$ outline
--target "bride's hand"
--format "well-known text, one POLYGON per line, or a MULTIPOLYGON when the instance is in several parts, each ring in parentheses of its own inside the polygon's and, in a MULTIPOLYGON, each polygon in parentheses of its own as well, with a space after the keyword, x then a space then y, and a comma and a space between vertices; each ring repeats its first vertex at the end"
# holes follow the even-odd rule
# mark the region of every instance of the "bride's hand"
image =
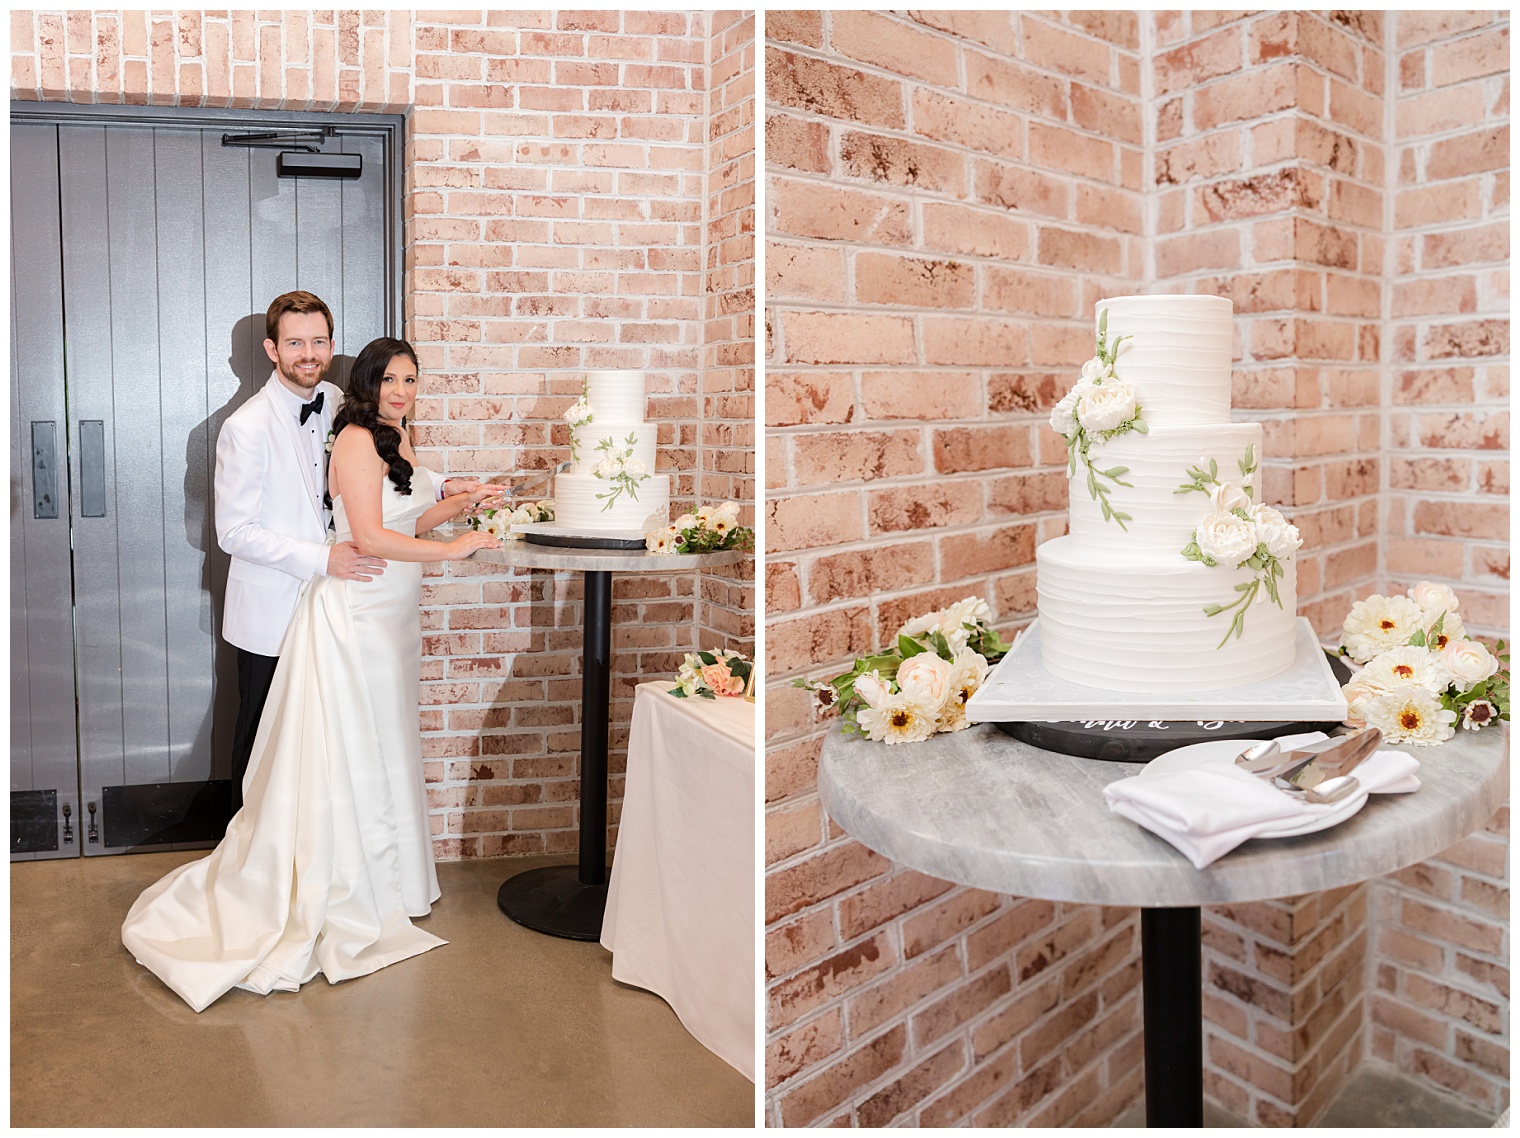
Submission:
MULTIPOLYGON (((478 504, 495 500, 504 500, 507 492, 505 487, 499 485, 480 483, 468 491, 470 504, 478 504)), ((454 491, 459 494, 467 491, 454 491)))
POLYGON ((469 558, 474 552, 483 549, 501 549, 501 542, 484 531, 470 531, 449 542, 445 547, 445 560, 461 560, 469 558))

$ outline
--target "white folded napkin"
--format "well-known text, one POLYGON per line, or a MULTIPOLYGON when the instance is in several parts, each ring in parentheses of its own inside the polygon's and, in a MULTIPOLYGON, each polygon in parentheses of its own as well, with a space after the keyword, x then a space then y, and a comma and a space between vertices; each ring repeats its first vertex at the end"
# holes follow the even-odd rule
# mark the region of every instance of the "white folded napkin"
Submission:
MULTIPOLYGON (((1267 781, 1234 766, 1233 755, 1186 769, 1144 777, 1129 777, 1108 785, 1103 792, 1111 810, 1154 832, 1182 852, 1200 870, 1253 836, 1344 811, 1346 803, 1313 804, 1277 789, 1267 781)), ((1406 752, 1378 750, 1352 772, 1362 789, 1355 794, 1362 804, 1370 793, 1407 793, 1419 789, 1418 761, 1406 752)), ((1284 751, 1327 737, 1322 732, 1283 737, 1279 741, 1284 751)), ((1321 786, 1332 789, 1335 780, 1326 780, 1321 786)))

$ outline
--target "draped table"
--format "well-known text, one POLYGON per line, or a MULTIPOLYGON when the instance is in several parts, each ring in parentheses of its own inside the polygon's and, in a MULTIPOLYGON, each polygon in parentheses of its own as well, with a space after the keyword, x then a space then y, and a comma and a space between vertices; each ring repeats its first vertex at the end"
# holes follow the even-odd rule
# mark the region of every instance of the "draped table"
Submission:
POLYGON ((498 892, 498 906, 513 920, 536 931, 578 940, 596 940, 600 933, 606 900, 607 756, 611 670, 612 580, 613 572, 680 573, 739 562, 749 554, 742 551, 681 555, 656 555, 643 550, 609 550, 542 546, 515 539, 496 550, 478 550, 469 561, 507 567, 581 572, 585 576, 581 705, 580 810, 577 865, 544 867, 519 873, 505 881, 498 892))
POLYGON ((751 1080, 755 1081, 755 704, 739 698, 680 698, 670 695, 668 682, 642 684, 636 690, 619 835, 600 940, 613 955, 612 975, 617 980, 656 992, 668 1002, 692 1036, 751 1080))
POLYGON ((1299 837, 1251 840, 1200 871, 1164 840, 1108 810, 1102 791, 1107 784, 1138 773, 1138 764, 1080 758, 1044 751, 983 725, 912 744, 889 746, 835 733, 824 741, 818 772, 819 795, 832 820, 865 845, 903 865, 942 879, 1003 893, 1061 901, 1140 907, 1147 1125, 1202 1126, 1202 1000, 1200 905, 1264 900, 1332 889, 1396 871, 1438 853, 1484 825, 1505 799, 1508 740, 1499 730, 1463 731, 1444 745, 1409 749, 1421 761, 1421 789, 1411 794, 1374 795, 1354 816, 1327 830, 1299 837))

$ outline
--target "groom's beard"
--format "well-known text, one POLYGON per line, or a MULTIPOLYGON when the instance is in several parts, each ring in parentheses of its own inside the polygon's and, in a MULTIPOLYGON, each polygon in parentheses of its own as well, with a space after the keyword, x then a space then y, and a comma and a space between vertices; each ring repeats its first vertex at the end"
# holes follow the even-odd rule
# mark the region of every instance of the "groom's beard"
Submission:
POLYGON ((314 390, 324 376, 330 364, 324 365, 320 359, 299 359, 291 363, 289 368, 277 365, 277 369, 283 377, 298 386, 308 391, 314 390), (312 370, 304 372, 299 369, 305 364, 315 364, 312 370))

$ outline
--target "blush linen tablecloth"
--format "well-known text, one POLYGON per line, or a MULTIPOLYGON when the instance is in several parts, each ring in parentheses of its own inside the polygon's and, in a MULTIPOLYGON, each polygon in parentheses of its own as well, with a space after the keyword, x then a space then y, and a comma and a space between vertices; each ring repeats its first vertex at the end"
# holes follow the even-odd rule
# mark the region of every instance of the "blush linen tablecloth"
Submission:
POLYGON ((668 695, 669 683, 648 683, 636 688, 623 804, 600 941, 613 955, 613 978, 660 994, 696 1039, 752 1081, 756 1078, 755 1037, 755 705, 740 698, 682 699, 668 695))

